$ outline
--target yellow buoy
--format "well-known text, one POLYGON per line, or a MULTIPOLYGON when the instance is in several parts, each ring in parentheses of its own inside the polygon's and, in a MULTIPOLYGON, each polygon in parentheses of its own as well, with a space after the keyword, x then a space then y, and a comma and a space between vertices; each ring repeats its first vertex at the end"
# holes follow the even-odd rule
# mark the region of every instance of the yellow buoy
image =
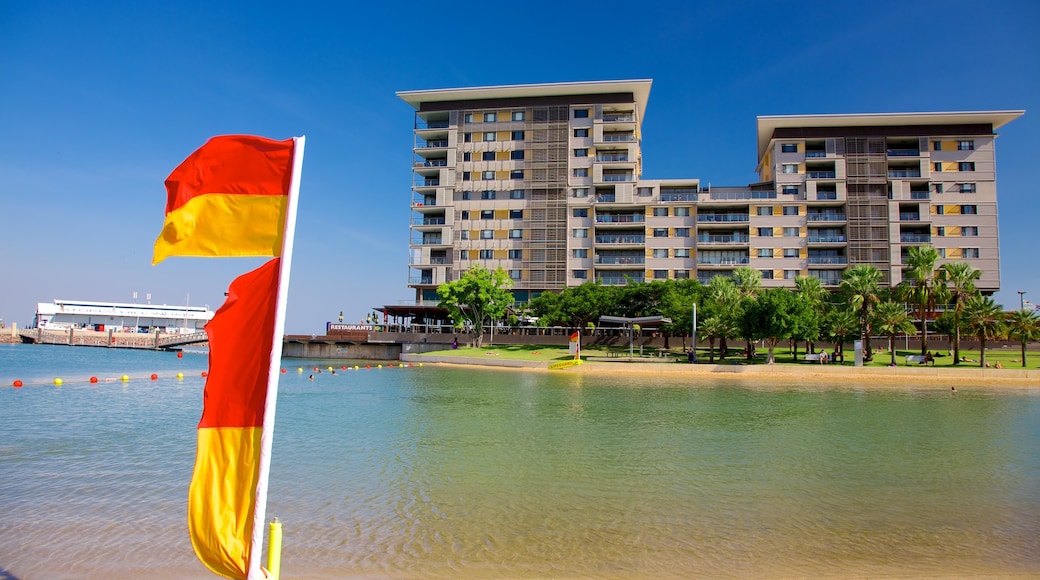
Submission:
POLYGON ((423 365, 424 364, 420 362, 419 365, 419 367, 422 367, 423 365))
POLYGON ((298 373, 302 373, 303 371, 302 367, 298 367, 297 371, 298 373))
POLYGON ((383 366, 384 365, 380 364, 379 363, 378 368, 382 369, 380 368, 383 368, 383 366))
POLYGON ((359 368, 358 364, 357 366, 356 364, 353 368, 356 370, 360 369, 359 368))
POLYGON ((327 370, 332 371, 333 369, 333 367, 328 365, 327 370))
POLYGON ((184 375, 180 372, 178 372, 176 376, 178 380, 182 380, 184 375))
POLYGON ((63 384, 63 380, 60 378, 55 378, 54 380, 54 384, 59 386, 63 384))
POLYGON ((121 378, 121 381, 126 382, 127 382, 130 380, 129 376, 124 374, 121 378))

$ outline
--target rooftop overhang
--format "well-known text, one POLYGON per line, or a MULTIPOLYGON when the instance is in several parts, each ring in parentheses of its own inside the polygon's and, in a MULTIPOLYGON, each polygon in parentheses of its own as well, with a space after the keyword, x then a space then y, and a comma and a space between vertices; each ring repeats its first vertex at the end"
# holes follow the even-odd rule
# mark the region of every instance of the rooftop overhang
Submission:
POLYGON ((637 106, 639 123, 642 122, 652 82, 649 78, 634 80, 594 81, 513 85, 405 91, 400 91, 395 94, 418 111, 422 108, 422 103, 445 102, 550 97, 569 97, 585 95, 591 96, 624 93, 631 93, 637 106))
POLYGON ((662 324, 671 324, 671 319, 660 315, 639 317, 625 317, 604 315, 599 318, 600 324, 614 324, 628 327, 634 324, 638 324, 641 326, 658 326, 662 324))
POLYGON ((991 125, 994 131, 1024 114, 1025 110, 998 110, 994 111, 887 113, 800 115, 757 116, 757 132, 758 160, 760 164, 775 131, 782 128, 869 127, 896 126, 969 125, 991 125))

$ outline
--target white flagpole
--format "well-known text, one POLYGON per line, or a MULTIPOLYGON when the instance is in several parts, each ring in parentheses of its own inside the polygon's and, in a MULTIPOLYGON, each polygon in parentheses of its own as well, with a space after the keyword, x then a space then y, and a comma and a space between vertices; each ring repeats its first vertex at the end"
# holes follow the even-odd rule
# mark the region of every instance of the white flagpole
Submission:
POLYGON ((291 181, 286 214, 286 220, 279 269, 279 279, 273 341, 270 359, 267 392, 261 438, 261 450, 259 460, 259 474, 256 492, 248 575, 248 580, 262 580, 266 577, 261 570, 268 485, 275 415, 286 312, 295 230, 296 218, 306 136, 294 137, 294 151, 291 181))

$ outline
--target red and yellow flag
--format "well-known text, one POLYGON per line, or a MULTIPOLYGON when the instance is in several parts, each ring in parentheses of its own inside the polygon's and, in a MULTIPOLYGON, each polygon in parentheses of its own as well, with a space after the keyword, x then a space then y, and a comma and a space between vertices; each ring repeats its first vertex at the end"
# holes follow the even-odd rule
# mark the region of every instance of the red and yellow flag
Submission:
POLYGON ((204 408, 198 431, 197 455, 188 497, 188 527, 193 547, 200 560, 213 572, 231 578, 246 578, 252 550, 261 548, 251 546, 261 449, 261 437, 266 403, 270 358, 274 334, 280 259, 275 258, 253 271, 239 277, 231 283, 226 301, 206 326, 210 350, 208 376, 204 391, 204 408))
POLYGON ((249 135, 226 135, 212 138, 181 163, 166 180, 167 197, 166 214, 163 230, 154 245, 153 266, 170 256, 279 256, 281 251, 292 172, 294 140, 278 141, 249 135))

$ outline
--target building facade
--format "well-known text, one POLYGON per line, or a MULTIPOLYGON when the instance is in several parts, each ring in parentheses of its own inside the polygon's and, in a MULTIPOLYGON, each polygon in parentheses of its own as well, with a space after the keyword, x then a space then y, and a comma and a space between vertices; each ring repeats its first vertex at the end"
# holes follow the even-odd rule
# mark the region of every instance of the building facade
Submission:
POLYGON ((884 284, 898 284, 907 247, 931 243, 945 260, 965 260, 984 273, 978 285, 985 293, 1000 289, 993 131, 1021 115, 1022 111, 856 115, 774 116, 758 117, 758 182, 747 186, 702 187, 700 179, 644 180, 641 169, 641 125, 651 86, 649 79, 398 92, 415 110, 408 282, 418 301, 437 301, 436 286, 458 279, 472 264, 505 269, 513 280, 517 301, 591 281, 613 284, 694 277, 703 282, 746 265, 762 272, 764 287, 793 286, 796 276, 817 276, 827 287, 835 287, 846 267, 871 263, 885 274, 884 284))
POLYGON ((55 300, 49 303, 45 302, 38 303, 33 326, 46 330, 60 330, 77 329, 103 332, 110 331, 128 333, 151 333, 157 330, 166 333, 189 334, 202 331, 206 323, 216 314, 205 306, 185 306, 64 300, 55 300))

